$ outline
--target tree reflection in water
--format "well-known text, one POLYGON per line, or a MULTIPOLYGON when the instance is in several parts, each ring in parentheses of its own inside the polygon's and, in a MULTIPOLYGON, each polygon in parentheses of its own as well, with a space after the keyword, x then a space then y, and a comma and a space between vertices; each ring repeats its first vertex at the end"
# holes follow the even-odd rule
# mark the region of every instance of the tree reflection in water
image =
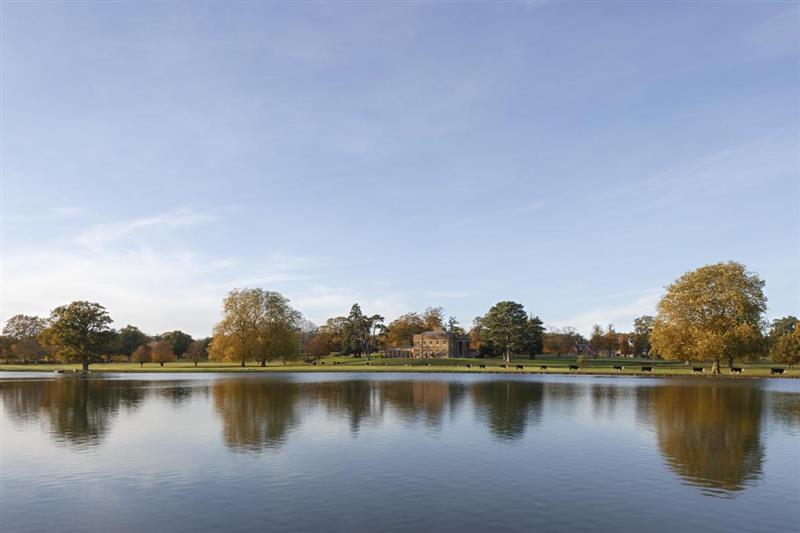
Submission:
POLYGON ((716 383, 711 385, 655 386, 649 388, 652 417, 659 448, 669 467, 690 484, 704 488, 704 493, 717 496, 731 496, 761 477, 764 452, 761 442, 761 423, 763 404, 763 391, 755 386, 743 386, 716 383))
POLYGON ((100 444, 108 432, 114 419, 122 408, 132 410, 138 408, 145 396, 144 389, 126 382, 82 377, 65 377, 61 379, 5 381, 0 382, 0 394, 7 415, 19 421, 42 420, 46 422, 55 441, 67 444, 79 449, 88 449, 100 444))
POLYGON ((493 434, 501 440, 516 440, 522 438, 529 423, 538 423, 541 418, 542 401, 544 396, 544 384, 536 381, 503 381, 491 380, 473 384, 471 389, 472 397, 478 416, 486 421, 493 434))
POLYGON ((259 379, 239 378, 226 378, 212 381, 210 386, 211 396, 216 411, 223 423, 223 439, 226 446, 236 451, 256 451, 279 448, 285 441, 288 432, 299 425, 300 417, 298 410, 299 389, 296 383, 276 380, 264 381, 259 379))

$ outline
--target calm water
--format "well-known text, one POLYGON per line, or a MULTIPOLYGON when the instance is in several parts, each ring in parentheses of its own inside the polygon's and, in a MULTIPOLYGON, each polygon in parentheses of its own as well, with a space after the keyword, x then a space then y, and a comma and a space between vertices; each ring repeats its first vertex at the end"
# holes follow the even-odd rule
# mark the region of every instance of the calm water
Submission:
POLYGON ((671 380, 624 378, 370 374, 303 374, 274 376, 180 375, 85 377, 0 374, 1 467, 0 524, 1 531, 204 531, 208 530, 395 531, 583 531, 789 531, 800 522, 800 380, 671 380))

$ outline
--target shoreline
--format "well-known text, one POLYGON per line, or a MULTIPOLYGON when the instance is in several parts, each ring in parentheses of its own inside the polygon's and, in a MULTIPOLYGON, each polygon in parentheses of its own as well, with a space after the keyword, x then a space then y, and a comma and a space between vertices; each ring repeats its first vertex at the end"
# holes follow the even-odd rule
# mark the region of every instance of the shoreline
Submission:
MULTIPOLYGON (((512 375, 617 377, 664 378, 729 379, 800 379, 800 369, 787 370, 783 375, 771 375, 768 368, 744 369, 743 374, 732 374, 725 371, 716 375, 708 373, 696 374, 689 370, 682 372, 672 368, 666 369, 653 368, 653 372, 644 372, 632 369, 619 371, 588 368, 573 370, 557 368, 544 370, 537 368, 524 369, 504 368, 495 365, 484 368, 468 368, 452 365, 413 366, 391 365, 382 366, 345 364, 325 366, 296 365, 262 367, 258 366, 179 366, 123 368, 121 364, 98 364, 90 365, 89 374, 192 374, 205 373, 250 374, 313 373, 409 373, 493 374, 512 375)), ((0 380, 7 373, 23 372, 59 376, 77 376, 85 374, 75 365, 0 365, 0 380)))

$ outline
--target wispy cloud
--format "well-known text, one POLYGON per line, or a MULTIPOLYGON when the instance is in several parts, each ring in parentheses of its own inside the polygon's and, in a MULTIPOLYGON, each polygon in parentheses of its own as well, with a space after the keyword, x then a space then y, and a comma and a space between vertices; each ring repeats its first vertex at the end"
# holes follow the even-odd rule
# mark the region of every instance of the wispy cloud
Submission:
POLYGON ((79 235, 77 241, 90 248, 95 248, 102 244, 118 240, 140 230, 148 228, 170 228, 195 225, 215 220, 217 218, 209 213, 200 213, 185 209, 177 210, 140 218, 106 223, 95 224, 79 235))
POLYGON ((60 207, 55 207, 51 209, 51 212, 57 215, 64 216, 74 216, 84 214, 86 210, 79 207, 64 206, 60 207))

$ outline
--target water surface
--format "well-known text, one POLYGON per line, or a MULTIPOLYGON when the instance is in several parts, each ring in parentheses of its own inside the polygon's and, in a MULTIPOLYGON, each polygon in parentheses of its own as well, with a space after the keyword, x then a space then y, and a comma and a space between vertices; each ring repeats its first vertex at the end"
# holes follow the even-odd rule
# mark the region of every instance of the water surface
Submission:
POLYGON ((344 374, 216 375, 118 375, 87 377, 0 374, 0 530, 5 531, 191 531, 260 529, 274 531, 531 531, 646 530, 785 531, 800 522, 800 380, 689 380, 610 377, 381 374, 344 374))

